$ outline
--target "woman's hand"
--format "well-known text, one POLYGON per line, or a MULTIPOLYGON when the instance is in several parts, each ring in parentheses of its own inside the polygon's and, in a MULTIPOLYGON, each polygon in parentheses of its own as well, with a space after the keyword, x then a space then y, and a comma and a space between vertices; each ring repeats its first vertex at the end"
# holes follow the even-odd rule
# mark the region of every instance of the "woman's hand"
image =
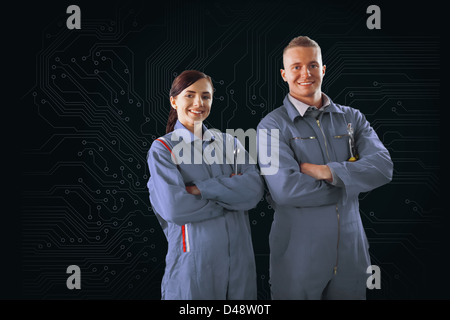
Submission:
POLYGON ((186 191, 191 194, 194 195, 201 195, 201 193, 199 189, 194 185, 192 186, 186 186, 186 191))
MULTIPOLYGON (((229 176, 231 177, 237 175, 234 173, 233 173, 229 176)), ((242 175, 242 173, 238 173, 240 174, 237 174, 238 175, 242 175)))

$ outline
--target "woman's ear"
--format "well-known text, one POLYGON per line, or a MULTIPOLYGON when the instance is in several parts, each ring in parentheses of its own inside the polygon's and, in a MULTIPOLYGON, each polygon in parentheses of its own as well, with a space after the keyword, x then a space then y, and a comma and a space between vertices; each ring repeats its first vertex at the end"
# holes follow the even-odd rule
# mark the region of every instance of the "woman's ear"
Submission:
POLYGON ((175 109, 177 109, 176 105, 176 101, 174 97, 172 96, 171 95, 170 100, 171 106, 175 109))

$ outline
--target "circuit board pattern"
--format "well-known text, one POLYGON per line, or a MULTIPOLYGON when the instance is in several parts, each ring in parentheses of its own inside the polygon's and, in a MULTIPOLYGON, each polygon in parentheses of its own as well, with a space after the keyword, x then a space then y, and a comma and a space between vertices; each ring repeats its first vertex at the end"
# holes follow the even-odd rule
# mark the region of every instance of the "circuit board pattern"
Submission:
MULTIPOLYGON (((146 185, 149 175, 145 157, 153 140, 164 134, 169 109, 168 94, 173 78, 183 70, 196 68, 212 76, 215 88, 213 107, 206 126, 219 129, 255 128, 262 117, 281 104, 287 89, 279 74, 282 63, 281 50, 296 35, 308 35, 320 43, 327 71, 322 88, 335 102, 357 108, 364 113, 389 151, 394 162, 394 179, 390 184, 360 196, 361 214, 370 244, 372 262, 382 269, 382 289, 368 292, 368 298, 378 299, 431 297, 434 268, 444 239, 443 213, 440 207, 440 36, 431 34, 415 35, 394 30, 388 19, 382 30, 370 31, 365 27, 367 2, 336 2, 260 1, 239 2, 195 1, 167 1, 156 6, 143 2, 117 1, 106 5, 107 9, 94 17, 91 11, 99 12, 92 3, 78 2, 82 12, 82 30, 67 30, 64 7, 43 29, 41 47, 34 52, 36 61, 35 84, 21 99, 30 134, 23 143, 23 155, 26 166, 23 173, 22 233, 23 293, 27 299, 159 299, 167 243, 152 210, 146 185), (68 290, 66 268, 73 263, 81 268, 81 290, 68 290)), ((250 215, 258 275, 258 299, 270 299, 268 264, 269 253, 268 236, 273 215, 272 209, 263 198, 250 215)), ((382 7, 384 17, 389 17, 391 7, 382 7)))

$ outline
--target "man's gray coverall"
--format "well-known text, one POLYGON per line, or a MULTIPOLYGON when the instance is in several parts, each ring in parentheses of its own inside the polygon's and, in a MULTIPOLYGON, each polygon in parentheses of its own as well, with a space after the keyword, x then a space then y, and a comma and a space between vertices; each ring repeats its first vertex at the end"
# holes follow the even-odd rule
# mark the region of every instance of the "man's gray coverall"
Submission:
MULTIPOLYGON (((268 134, 267 139, 259 139, 271 153, 271 129, 279 129, 279 168, 278 173, 264 176, 270 193, 268 198, 275 211, 269 238, 270 250, 270 279, 272 299, 365 299, 367 274, 367 269, 370 264, 369 247, 360 217, 358 197, 359 193, 369 191, 392 181, 393 165, 388 152, 362 113, 356 109, 331 102, 316 118, 311 116, 301 116, 286 95, 284 104, 264 117, 258 126, 258 130, 267 129, 268 134), (300 172, 300 162, 328 165, 335 179, 334 185, 322 180, 317 180, 300 172), (354 131, 354 140, 359 159, 353 162, 347 161, 351 158, 349 140, 349 123, 354 131)), ((265 166, 260 164, 262 171, 265 166)))

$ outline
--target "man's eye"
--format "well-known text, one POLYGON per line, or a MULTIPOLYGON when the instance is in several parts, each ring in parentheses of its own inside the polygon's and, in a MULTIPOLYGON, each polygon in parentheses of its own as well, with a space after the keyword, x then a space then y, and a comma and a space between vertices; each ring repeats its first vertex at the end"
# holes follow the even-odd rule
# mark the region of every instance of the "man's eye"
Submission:
POLYGON ((204 96, 203 99, 210 99, 210 97, 208 96, 204 96))
POLYGON ((311 65, 311 68, 315 69, 313 68, 318 68, 318 65, 311 65))
POLYGON ((294 69, 295 70, 299 70, 301 68, 299 66, 295 66, 294 69))

